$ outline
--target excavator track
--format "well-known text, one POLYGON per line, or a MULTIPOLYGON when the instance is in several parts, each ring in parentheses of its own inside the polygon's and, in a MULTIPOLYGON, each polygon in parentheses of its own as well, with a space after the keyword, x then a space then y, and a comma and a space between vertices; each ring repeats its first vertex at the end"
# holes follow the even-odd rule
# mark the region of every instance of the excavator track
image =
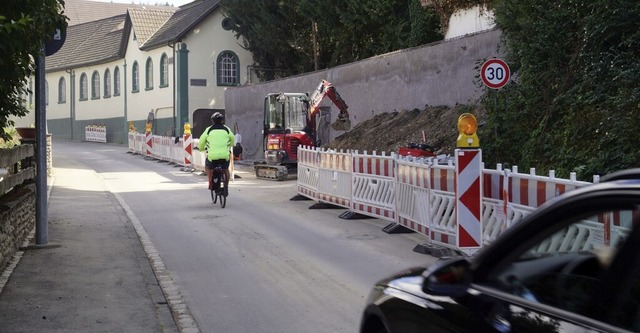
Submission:
POLYGON ((254 167, 256 178, 263 179, 267 179, 281 181, 286 180, 288 176, 289 171, 288 171, 287 167, 280 165, 256 164, 254 167))

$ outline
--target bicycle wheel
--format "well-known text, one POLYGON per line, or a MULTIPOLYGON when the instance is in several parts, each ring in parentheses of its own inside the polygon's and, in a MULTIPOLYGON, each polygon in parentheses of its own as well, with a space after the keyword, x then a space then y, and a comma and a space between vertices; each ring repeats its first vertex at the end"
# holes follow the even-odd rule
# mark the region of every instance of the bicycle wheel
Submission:
POLYGON ((225 193, 227 190, 227 189, 224 185, 225 174, 221 172, 220 177, 220 186, 219 197, 221 208, 225 208, 227 196, 226 197, 225 193))
POLYGON ((220 202, 220 204, 221 208, 225 208, 226 204, 226 197, 222 192, 218 195, 220 202))
POLYGON ((210 190, 211 194, 211 197, 214 204, 217 202, 217 195, 215 191, 216 190, 211 189, 213 190, 210 190))

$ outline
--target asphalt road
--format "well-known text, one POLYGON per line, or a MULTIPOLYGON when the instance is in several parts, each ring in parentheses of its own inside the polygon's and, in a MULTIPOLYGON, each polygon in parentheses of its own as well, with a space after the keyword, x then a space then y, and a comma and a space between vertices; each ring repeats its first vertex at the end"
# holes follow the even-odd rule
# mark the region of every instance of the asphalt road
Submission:
POLYGON ((289 200, 296 195, 296 180, 280 182, 255 179, 249 168, 238 168, 240 178, 232 182, 226 209, 213 204, 206 186, 206 178, 195 173, 187 173, 172 165, 128 153, 125 146, 54 141, 55 158, 74 159, 96 170, 113 193, 121 197, 143 226, 161 257, 202 332, 246 333, 251 332, 357 332, 360 315, 369 290, 376 280, 408 267, 434 262, 435 258, 411 251, 426 240, 418 234, 388 235, 381 230, 389 222, 375 219, 345 220, 338 217, 345 209, 308 209, 314 202, 289 200))

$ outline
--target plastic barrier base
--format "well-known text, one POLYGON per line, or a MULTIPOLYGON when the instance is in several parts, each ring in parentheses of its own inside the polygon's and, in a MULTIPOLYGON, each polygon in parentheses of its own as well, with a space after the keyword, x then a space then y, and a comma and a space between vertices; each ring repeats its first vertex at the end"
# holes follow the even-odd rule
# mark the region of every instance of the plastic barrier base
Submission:
POLYGON ((369 219, 373 217, 371 217, 366 215, 351 211, 346 211, 339 216, 339 218, 350 220, 361 219, 369 219))
POLYGON ((306 201, 311 200, 311 199, 305 196, 298 194, 289 199, 291 201, 306 201))
POLYGON ((328 203, 318 202, 309 207, 309 209, 344 209, 344 207, 339 206, 328 203))
POLYGON ((394 222, 394 223, 389 224, 382 229, 385 233, 392 234, 415 233, 414 232, 414 231, 404 226, 394 222))

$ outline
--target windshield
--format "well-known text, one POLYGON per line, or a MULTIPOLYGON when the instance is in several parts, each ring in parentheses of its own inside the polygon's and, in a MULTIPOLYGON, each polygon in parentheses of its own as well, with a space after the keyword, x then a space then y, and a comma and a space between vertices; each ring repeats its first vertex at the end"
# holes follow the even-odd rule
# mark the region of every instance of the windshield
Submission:
POLYGON ((289 129, 292 131, 302 131, 306 125, 309 106, 308 100, 305 95, 299 95, 275 94, 273 95, 268 95, 265 100, 265 127, 269 129, 289 129))

